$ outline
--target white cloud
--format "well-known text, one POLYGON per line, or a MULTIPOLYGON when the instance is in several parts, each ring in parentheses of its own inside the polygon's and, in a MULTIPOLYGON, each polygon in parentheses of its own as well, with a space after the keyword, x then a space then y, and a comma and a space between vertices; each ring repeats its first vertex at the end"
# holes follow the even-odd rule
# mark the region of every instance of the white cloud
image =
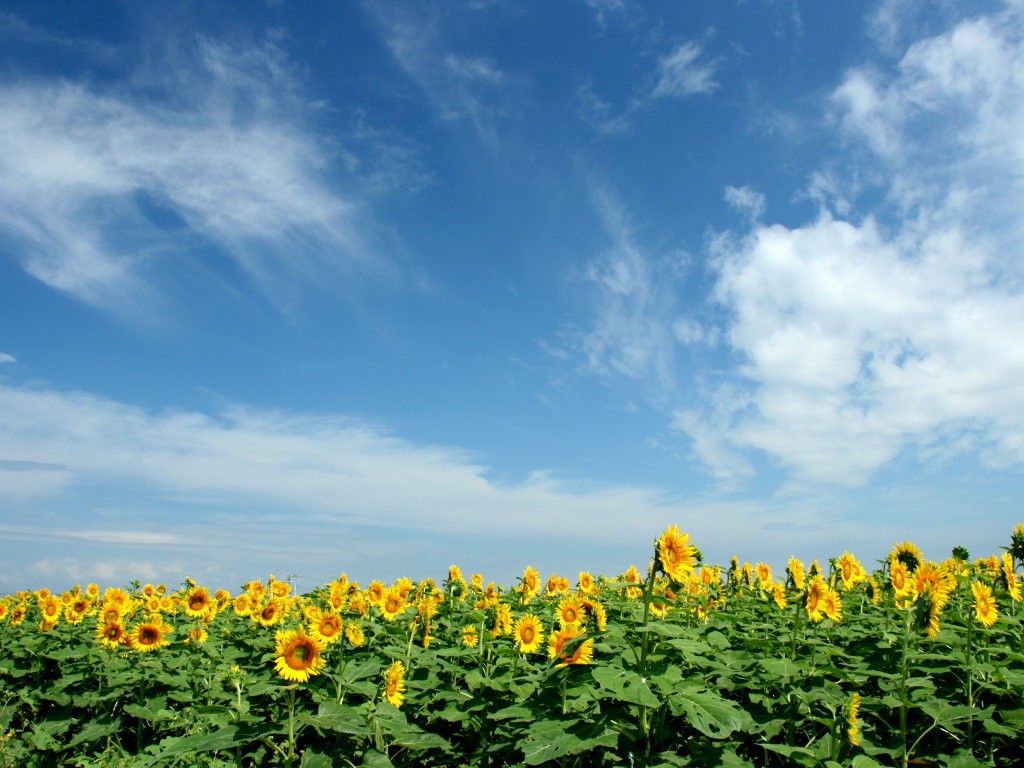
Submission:
POLYGON ((697 63, 702 53, 702 48, 698 43, 691 41, 682 44, 669 54, 659 60, 657 73, 658 79, 651 92, 651 98, 660 98, 664 97, 683 98, 693 95, 710 93, 718 87, 714 80, 715 62, 697 63))
MULTIPOLYGON (((733 376, 725 376, 704 407, 679 409, 673 425, 691 437, 695 454, 721 479, 743 478, 746 458, 760 453, 790 470, 796 479, 857 486, 904 454, 932 463, 970 452, 987 465, 1019 471, 1024 464, 1024 349, 1024 275, 1021 245, 1024 199, 1024 23, 1017 8, 999 14, 962 21, 947 32, 911 44, 892 73, 876 67, 851 70, 831 98, 847 141, 870 148, 870 155, 853 154, 849 189, 833 171, 814 173, 808 194, 820 205, 819 219, 799 227, 756 224, 745 237, 719 236, 712 247, 718 276, 716 296, 730 318, 725 339, 741 361, 733 376), (857 193, 872 183, 884 184, 885 202, 875 214, 855 217, 857 193)), ((726 195, 731 204, 761 209, 758 201, 737 191, 726 195)))
POLYGON ((4 353, 0 353, 0 363, 16 363, 17 361, 15 357, 11 355, 4 353))
POLYGON ((143 272, 149 260, 159 258, 197 236, 225 250, 271 293, 277 280, 381 267, 359 218, 358 200, 340 196, 324 182, 330 156, 322 139, 305 125, 315 107, 304 100, 282 54, 272 46, 243 50, 202 39, 194 46, 195 59, 170 62, 160 76, 138 73, 135 80, 102 87, 85 82, 8 79, 0 88, 4 109, 0 119, 0 226, 19 239, 24 267, 43 282, 101 307, 135 300, 145 305, 143 272))
POLYGON ((680 268, 679 258, 657 259, 644 253, 636 242, 628 214, 621 204, 605 189, 595 187, 592 192, 599 217, 612 244, 607 250, 588 264, 586 276, 597 288, 597 311, 593 326, 581 336, 580 345, 591 369, 604 373, 613 373, 651 382, 660 390, 670 389, 673 376, 672 366, 674 345, 672 324, 675 314, 675 296, 672 282, 680 268))
POLYGON ((730 185, 726 187, 724 195, 725 201, 734 208, 745 215, 753 222, 758 220, 763 216, 767 201, 765 195, 747 186, 735 187, 730 185))

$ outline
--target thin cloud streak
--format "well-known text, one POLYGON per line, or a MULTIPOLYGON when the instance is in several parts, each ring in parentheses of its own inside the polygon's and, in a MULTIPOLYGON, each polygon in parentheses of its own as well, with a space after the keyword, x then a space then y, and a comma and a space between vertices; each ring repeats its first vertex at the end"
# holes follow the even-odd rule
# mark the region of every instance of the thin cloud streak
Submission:
POLYGON ((201 38, 194 47, 194 60, 176 62, 164 79, 99 88, 86 82, 22 80, 0 86, 4 110, 0 120, 0 227, 17 239, 24 268, 46 284, 99 307, 116 311, 121 305, 145 306, 155 290, 143 276, 151 262, 201 240, 223 249, 272 295, 278 279, 296 280, 355 271, 374 272, 388 267, 373 251, 371 234, 359 223, 360 199, 338 195, 322 178, 330 159, 325 143, 302 122, 314 108, 304 101, 282 54, 272 46, 242 50, 201 38))

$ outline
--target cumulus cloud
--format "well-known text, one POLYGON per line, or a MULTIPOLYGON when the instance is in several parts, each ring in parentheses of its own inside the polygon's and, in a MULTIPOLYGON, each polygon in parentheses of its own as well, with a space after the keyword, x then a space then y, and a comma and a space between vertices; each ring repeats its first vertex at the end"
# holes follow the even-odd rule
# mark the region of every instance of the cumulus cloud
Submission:
POLYGON ((712 247, 717 273, 716 298, 732 317, 725 339, 742 362, 732 379, 722 384, 713 408, 679 410, 675 426, 692 436, 695 452, 715 474, 730 477, 743 472, 737 457, 756 451, 792 470, 801 480, 857 485, 908 451, 921 460, 935 460, 969 451, 991 466, 1020 468, 1024 463, 1024 399, 1019 383, 1024 373, 1024 300, 1019 210, 1024 209, 1024 111, 1019 95, 1024 87, 1024 27, 1019 11, 1011 7, 998 15, 963 20, 947 32, 913 43, 891 73, 874 67, 851 70, 832 95, 833 117, 842 127, 847 144, 869 149, 853 165, 860 178, 884 182, 885 203, 869 214, 860 213, 838 189, 842 182, 816 173, 810 194, 822 206, 818 219, 799 227, 757 224, 747 235, 717 237, 712 247))
POLYGON ((0 227, 18 243, 16 252, 27 271, 53 287, 98 306, 116 307, 144 294, 149 263, 202 240, 224 250, 270 293, 277 280, 383 267, 359 218, 359 200, 341 195, 324 180, 331 156, 326 144, 307 124, 316 107, 305 99, 284 55, 272 45, 243 49, 200 38, 187 57, 155 74, 139 71, 133 79, 102 86, 88 81, 9 78, 0 87, 4 109, 0 119, 0 227))
POLYGON ((16 363, 17 361, 15 357, 11 355, 4 353, 0 353, 0 363, 16 363))

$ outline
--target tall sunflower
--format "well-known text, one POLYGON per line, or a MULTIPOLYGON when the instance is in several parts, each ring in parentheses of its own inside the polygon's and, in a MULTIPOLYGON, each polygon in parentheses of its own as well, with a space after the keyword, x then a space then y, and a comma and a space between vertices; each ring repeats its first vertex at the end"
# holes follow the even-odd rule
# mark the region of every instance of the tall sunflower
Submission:
POLYGON ((828 586, 820 576, 816 576, 811 581, 807 589, 806 608, 807 614, 811 621, 819 622, 824 618, 822 602, 828 586))
POLYGON ((974 607, 976 616, 979 622, 987 628, 995 624, 998 619, 998 607, 990 587, 982 582, 976 581, 972 583, 972 591, 974 599, 974 607))
POLYGON ((341 617, 332 611, 330 612, 320 612, 311 620, 310 631, 310 635, 326 645, 330 645, 342 637, 343 622, 341 617))
POLYGON ((520 653, 527 654, 536 652, 543 643, 544 635, 544 629, 539 617, 533 614, 525 614, 516 622, 513 633, 518 645, 520 653))
POLYGON ((540 594, 541 586, 541 579, 540 574, 537 569, 532 566, 527 566, 522 577, 521 590, 524 603, 529 601, 540 594))
POLYGON ((405 678, 405 666, 399 661, 394 661, 386 671, 384 675, 384 698, 390 703, 396 707, 401 707, 404 701, 404 693, 406 689, 404 678, 405 678))
POLYGON ((321 642, 309 636, 301 629, 288 631, 280 630, 276 633, 277 656, 275 660, 275 667, 280 676, 289 681, 304 683, 312 676, 319 674, 326 662, 321 654, 324 648, 321 642))
POLYGON ((657 559, 662 571, 674 581, 683 582, 689 577, 697 563, 696 549, 690 542, 690 537, 688 533, 681 533, 677 525, 671 525, 665 531, 657 542, 656 553, 657 559))
POLYGON ((577 627, 585 620, 586 616, 581 599, 576 595, 568 595, 559 602, 557 609, 557 619, 560 626, 564 629, 571 627, 577 627))
POLYGON ((406 610, 407 605, 400 588, 396 587, 392 587, 386 590, 379 605, 383 615, 387 621, 393 621, 406 610))
POLYGON ((821 598, 821 609, 825 616, 836 623, 842 621, 842 610, 843 608, 840 593, 826 583, 824 593, 821 598))
POLYGON ((187 593, 184 604, 185 611, 188 616, 194 618, 202 618, 215 605, 208 589, 203 586, 196 586, 187 593))

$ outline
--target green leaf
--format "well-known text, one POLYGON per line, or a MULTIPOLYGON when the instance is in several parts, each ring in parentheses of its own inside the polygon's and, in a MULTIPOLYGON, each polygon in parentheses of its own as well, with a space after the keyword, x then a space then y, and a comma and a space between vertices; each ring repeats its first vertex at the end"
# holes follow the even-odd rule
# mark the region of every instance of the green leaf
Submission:
POLYGON ((370 732, 365 713, 362 709, 332 702, 322 702, 319 707, 317 714, 302 713, 299 717, 298 721, 314 726, 319 732, 321 728, 337 732, 360 736, 368 736, 370 732))
POLYGON ((645 679, 635 672, 611 667, 595 667, 592 671, 592 676, 601 688, 611 693, 615 699, 631 703, 654 708, 660 706, 661 700, 652 692, 645 679))
POLYGON ((730 701, 723 698, 717 694, 702 689, 690 688, 674 694, 672 700, 686 715, 691 725, 706 736, 715 739, 721 739, 742 728, 751 721, 749 714, 730 701))
POLYGON ((303 752, 300 764, 300 768, 334 768, 336 763, 327 755, 320 752, 315 752, 311 750, 307 750, 303 752))
POLYGON ((374 750, 367 750, 363 755, 361 765, 367 768, 394 768, 393 764, 387 756, 374 750))
POLYGON ((83 743, 95 741, 117 733, 121 726, 120 719, 106 722, 92 722, 88 723, 77 733, 75 737, 68 742, 68 747, 73 747, 83 743))
POLYGON ((588 725, 578 720, 560 721, 542 720, 535 723, 528 729, 525 739, 519 744, 524 754, 524 762, 528 765, 539 765, 563 756, 580 754, 601 747, 613 747, 617 745, 618 736, 615 732, 598 725, 588 725))
POLYGON ((158 756, 165 757, 184 754, 216 751, 232 747, 244 742, 239 737, 237 726, 229 725, 218 729, 212 733, 166 739, 161 742, 161 751, 158 756))

